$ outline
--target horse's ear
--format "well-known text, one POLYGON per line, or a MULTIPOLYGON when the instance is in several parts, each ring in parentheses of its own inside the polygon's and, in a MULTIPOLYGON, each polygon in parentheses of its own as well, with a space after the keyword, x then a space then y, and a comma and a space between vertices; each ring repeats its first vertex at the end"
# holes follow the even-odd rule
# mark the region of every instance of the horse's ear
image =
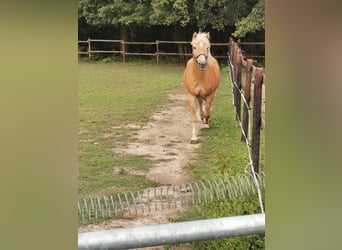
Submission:
POLYGON ((194 40, 197 36, 197 32, 194 32, 193 35, 192 39, 194 40))
POLYGON ((206 35, 207 39, 210 40, 210 32, 207 32, 206 35))

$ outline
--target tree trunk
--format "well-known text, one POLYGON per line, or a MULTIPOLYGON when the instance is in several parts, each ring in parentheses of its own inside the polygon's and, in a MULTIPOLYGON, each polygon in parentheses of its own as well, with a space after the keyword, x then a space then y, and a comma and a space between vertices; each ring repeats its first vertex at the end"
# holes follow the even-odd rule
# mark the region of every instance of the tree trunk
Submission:
POLYGON ((121 39, 126 41, 128 40, 129 30, 127 25, 121 25, 120 28, 120 35, 121 39))
MULTIPOLYGON (((175 38, 177 41, 181 41, 184 40, 183 30, 178 27, 175 27, 175 33, 174 31, 175 37, 175 38)), ((178 44, 178 53, 183 54, 185 54, 187 50, 188 45, 184 44, 178 44)), ((179 55, 180 60, 185 63, 186 63, 187 59, 187 56, 183 55, 179 55)))
MULTIPOLYGON (((121 25, 120 28, 120 37, 122 41, 123 39, 126 43, 128 41, 129 35, 129 30, 127 25, 121 25)), ((125 47, 120 49, 123 51, 127 51, 127 45, 121 45, 125 47)))

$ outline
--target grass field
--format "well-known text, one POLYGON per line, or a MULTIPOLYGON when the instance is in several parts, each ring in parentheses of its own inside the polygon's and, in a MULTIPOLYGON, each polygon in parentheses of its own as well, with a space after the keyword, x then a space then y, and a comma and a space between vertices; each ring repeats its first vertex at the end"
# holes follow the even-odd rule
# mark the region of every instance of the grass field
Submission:
POLYGON ((123 143, 131 138, 136 128, 125 128, 125 125, 132 124, 145 125, 151 115, 161 109, 167 100, 167 94, 170 89, 181 88, 183 65, 169 66, 162 66, 138 64, 106 63, 79 63, 79 159, 80 163, 79 172, 79 195, 95 193, 102 193, 119 192, 133 189, 142 189, 156 184, 141 176, 122 173, 117 178, 113 178, 112 169, 117 166, 121 168, 133 168, 139 166, 139 170, 147 170, 151 164, 151 160, 141 157, 116 155, 110 149, 115 147, 116 143, 123 143))
MULTIPOLYGON (((221 68, 221 84, 216 96, 213 107, 214 112, 210 122, 210 129, 201 132, 204 138, 201 146, 198 150, 195 163, 188 164, 196 179, 211 179, 224 176, 232 176, 248 172, 250 174, 250 169, 247 151, 245 143, 240 141, 241 135, 241 131, 240 126, 235 118, 235 112, 232 103, 232 96, 227 66, 221 68)), ((187 211, 178 221, 193 220, 207 218, 227 217, 237 215, 251 214, 260 213, 260 208, 256 196, 247 196, 229 200, 224 200, 217 202, 207 204, 203 204, 187 211)), ((190 245, 195 249, 264 249, 264 236, 247 236, 244 237, 194 242, 190 245)), ((260 149, 260 158, 259 167, 260 171, 265 171, 265 133, 261 131, 260 138, 261 142, 260 149)), ((243 74, 242 79, 245 79, 243 74)))
MULTIPOLYGON (((145 125, 153 113, 162 110, 167 101, 168 92, 175 89, 182 89, 183 65, 163 65, 132 63, 118 63, 80 62, 79 68, 79 195, 84 196, 90 194, 106 194, 125 191, 138 190, 159 185, 141 175, 132 175, 124 170, 139 168, 140 171, 147 171, 153 163, 150 158, 115 154, 111 149, 132 139, 138 128, 125 126, 129 124, 145 125), (113 178, 113 171, 114 167, 120 167, 122 171, 113 178)), ((232 98, 227 66, 222 66, 221 73, 221 85, 218 90, 214 103, 212 116, 209 130, 203 130, 201 146, 197 151, 194 160, 187 166, 195 180, 202 179, 214 178, 221 176, 235 175, 249 171, 247 150, 245 144, 240 141, 241 135, 240 127, 236 120, 232 104, 232 98)), ((198 218, 208 218, 256 213, 260 212, 256 197, 244 197, 233 201, 222 201, 197 207, 186 214, 179 220, 190 220, 198 218)), ((228 239, 195 243, 195 249, 228 249, 224 246, 229 246, 233 249, 262 249, 263 243, 263 238, 259 236, 241 237, 237 239, 228 239)), ((263 171, 265 167, 265 133, 261 131, 261 143, 260 170, 263 171)))

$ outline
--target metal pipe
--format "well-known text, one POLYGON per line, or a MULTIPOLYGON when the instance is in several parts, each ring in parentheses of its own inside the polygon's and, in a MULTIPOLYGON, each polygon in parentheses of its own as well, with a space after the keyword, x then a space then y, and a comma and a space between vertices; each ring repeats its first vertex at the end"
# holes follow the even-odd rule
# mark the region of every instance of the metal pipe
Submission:
POLYGON ((183 222, 146 226, 108 230, 92 232, 78 233, 78 249, 106 249, 110 250, 119 249, 124 249, 171 244, 213 239, 233 237, 260 234, 264 234, 265 230, 265 214, 256 214, 252 215, 248 215, 211 219, 183 222))

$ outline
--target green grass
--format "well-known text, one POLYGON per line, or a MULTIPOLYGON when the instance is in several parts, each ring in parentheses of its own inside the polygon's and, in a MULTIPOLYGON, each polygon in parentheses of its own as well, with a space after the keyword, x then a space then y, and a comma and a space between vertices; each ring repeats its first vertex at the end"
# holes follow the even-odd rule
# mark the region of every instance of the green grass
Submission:
MULTIPOLYGON (((235 111, 232 102, 231 88, 227 68, 221 68, 221 84, 217 92, 213 106, 212 115, 210 122, 210 129, 202 130, 201 135, 201 146, 197 151, 197 156, 195 161, 188 165, 195 179, 213 179, 219 177, 243 174, 250 171, 248 152, 245 142, 241 142, 241 129, 235 117, 235 111)), ((219 201, 201 205, 187 211, 182 217, 177 220, 182 221, 210 218, 226 217, 239 215, 260 213, 260 209, 257 197, 253 196, 241 197, 230 200, 219 201)), ((249 236, 243 237, 195 242, 187 245, 195 249, 264 249, 264 236, 249 236)), ((261 141, 260 158, 259 168, 263 172, 265 168, 265 134, 262 130, 260 136, 261 141)))
POLYGON ((141 189, 157 185, 157 184, 138 175, 132 175, 127 172, 113 179, 113 169, 118 168, 137 169, 141 171, 147 171, 153 162, 147 158, 135 156, 127 156, 115 154, 111 149, 119 143, 123 143, 133 139, 135 129, 124 128, 125 125, 132 124, 145 125, 152 114, 160 110, 167 101, 167 92, 173 89, 182 87, 183 65, 170 65, 164 66, 128 63, 106 63, 96 62, 88 63, 80 62, 79 67, 79 158, 80 163, 79 170, 79 195, 83 195, 97 193, 106 194, 110 192, 120 192, 135 189, 141 189))
MULTIPOLYGON (((197 153, 198 155, 196 162, 189 165, 189 167, 194 174, 196 179, 211 178, 215 178, 230 175, 236 175, 245 173, 246 169, 250 173, 250 167, 248 166, 249 160, 247 148, 245 143, 241 141, 241 128, 235 117, 236 117, 234 108, 232 104, 232 99, 231 88, 227 68, 221 68, 221 84, 217 91, 213 106, 212 115, 210 122, 210 129, 201 130, 202 144, 197 153)), ((261 131, 261 139, 260 170, 263 171, 265 164, 265 157, 264 153, 265 141, 265 133, 261 131)))
MULTIPOLYGON (((147 171, 154 162, 148 158, 117 154, 110 150, 120 144, 124 144, 133 139, 137 129, 123 127, 128 124, 138 124, 142 126, 147 123, 152 114, 162 109, 167 100, 167 92, 173 89, 182 88, 183 65, 166 65, 127 63, 91 63, 79 63, 79 97, 80 103, 79 114, 80 118, 79 129, 79 150, 80 154, 79 187, 80 196, 91 194, 104 194, 141 189, 159 185, 139 175, 132 175, 129 170, 147 171), (113 171, 117 171, 114 179, 113 171)), ((232 98, 227 66, 223 66, 221 73, 222 82, 219 88, 214 102, 210 124, 210 129, 201 131, 201 147, 197 150, 196 155, 188 166, 194 180, 214 178, 231 175, 236 175, 250 171, 246 145, 240 141, 241 137, 240 127, 235 118, 235 113, 232 103, 232 98)), ((256 196, 244 197, 201 205, 189 210, 179 219, 180 221, 238 215, 260 213, 258 201, 256 196)), ((198 242, 186 245, 196 249, 264 249, 264 236, 259 236, 242 237, 198 242)), ((261 131, 261 142, 260 171, 265 170, 265 132, 261 131)))

